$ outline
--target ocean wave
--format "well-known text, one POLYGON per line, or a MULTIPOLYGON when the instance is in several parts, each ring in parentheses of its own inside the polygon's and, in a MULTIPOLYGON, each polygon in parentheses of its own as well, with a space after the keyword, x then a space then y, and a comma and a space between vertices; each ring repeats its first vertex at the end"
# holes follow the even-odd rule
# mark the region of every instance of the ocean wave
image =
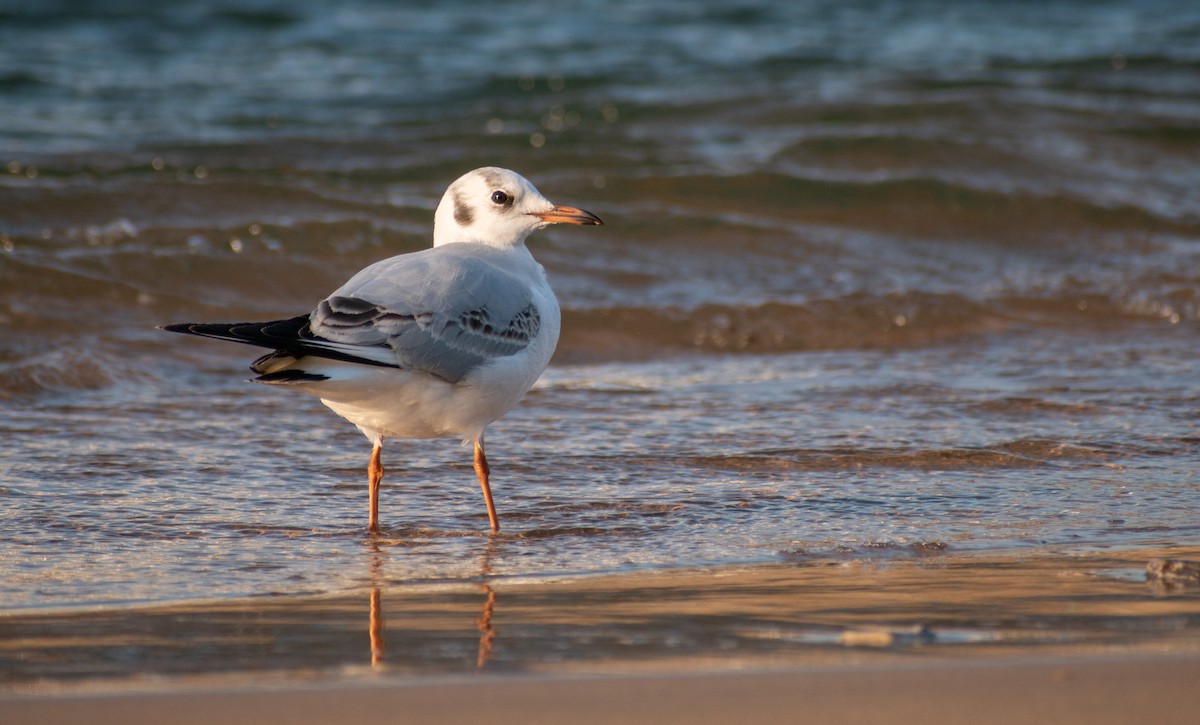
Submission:
MULTIPOLYGON (((698 457, 691 460, 697 467, 744 471, 812 471, 878 468, 936 470, 1036 468, 1046 466, 1060 466, 1072 468, 1112 466, 1114 461, 1146 453, 1143 449, 1130 444, 1094 444, 1084 445, 1048 439, 1023 439, 981 448, 886 449, 882 448, 768 450, 716 456, 698 457)), ((1180 450, 1190 450, 1191 444, 1186 441, 1172 442, 1180 450)))
POLYGON ((8 361, 0 361, 0 400, 37 396, 43 393, 104 388, 116 382, 120 376, 112 358, 107 358, 92 346, 85 344, 73 348, 54 349, 8 361))
MULTIPOLYGON (((822 178, 770 171, 728 175, 696 174, 628 179, 618 191, 623 202, 646 198, 677 209, 702 208, 704 214, 729 213, 779 220, 881 231, 897 237, 983 241, 1002 244, 1040 245, 1073 237, 1122 233, 1200 236, 1200 218, 1167 218, 1131 200, 1120 204, 1098 203, 1028 179, 1028 189, 1003 189, 927 176, 883 178, 878 170, 860 178, 822 178)), ((869 149, 874 141, 855 141, 869 149)))
MULTIPOLYGON (((655 250, 655 262, 611 269, 609 252, 595 245, 573 262, 571 245, 554 246, 554 264, 579 266, 559 288, 564 320, 558 360, 572 362, 651 358, 697 352, 751 354, 925 346, 1022 327, 1101 329, 1114 324, 1192 325, 1200 320, 1200 282, 1188 269, 1161 269, 1172 260, 1192 255, 1190 242, 1181 248, 1140 248, 1123 267, 1103 259, 1091 266, 1033 269, 988 278, 985 267, 970 274, 947 267, 945 274, 960 274, 962 280, 949 284, 943 275, 887 270, 892 291, 869 292, 871 259, 879 247, 811 246, 809 266, 836 270, 856 266, 865 270, 849 282, 826 283, 809 270, 792 272, 796 250, 764 244, 751 254, 715 243, 695 245, 686 265, 673 244, 655 250), (687 304, 672 302, 662 296, 681 284, 695 290, 687 304), (776 280, 755 271, 762 266, 779 268, 776 280), (687 276, 682 282, 670 279, 682 269, 687 276)), ((147 230, 126 221, 90 229, 73 241, 19 239, 0 259, 0 322, 8 331, 0 353, 24 358, 13 371, 14 386, 55 387, 77 378, 81 387, 105 383, 103 375, 90 370, 86 359, 37 357, 67 340, 89 339, 102 347, 134 330, 182 320, 261 319, 303 313, 357 269, 385 255, 377 229, 355 223, 257 229, 257 234, 147 230), (330 244, 329 235, 356 240, 340 249, 330 244), (44 386, 34 373, 41 365, 47 369, 44 386)), ((886 265, 926 264, 893 252, 886 265)))
POLYGON ((1046 297, 1007 297, 982 301, 958 295, 916 293, 875 296, 860 294, 803 303, 769 303, 753 305, 704 305, 694 308, 608 307, 565 311, 559 359, 575 362, 618 359, 643 359, 686 352, 768 354, 792 352, 932 346, 961 338, 999 332, 1019 326, 1101 330, 1113 324, 1174 324, 1200 321, 1200 308, 1195 293, 1180 289, 1176 294, 1145 298, 1113 299, 1095 295, 1073 295, 1046 297))

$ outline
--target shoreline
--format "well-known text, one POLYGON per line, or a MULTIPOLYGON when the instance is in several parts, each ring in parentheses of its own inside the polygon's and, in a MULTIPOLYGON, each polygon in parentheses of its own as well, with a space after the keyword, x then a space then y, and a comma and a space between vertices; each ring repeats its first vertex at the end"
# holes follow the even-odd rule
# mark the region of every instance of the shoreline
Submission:
POLYGON ((486 580, 407 585, 387 582, 342 594, 262 597, 149 606, 0 614, 0 697, 56 697, 163 689, 226 689, 247 682, 273 687, 329 685, 342 687, 466 676, 477 682, 490 679, 685 675, 754 671, 922 666, 931 663, 999 663, 1031 658, 1181 657, 1200 660, 1200 583, 1146 580, 1145 563, 1156 558, 1200 560, 1200 546, 972 555, 938 553, 920 557, 797 560, 778 564, 642 571, 537 580, 486 580))
POLYGON ((468 722, 483 719, 495 724, 636 722, 685 723, 812 721, 826 723, 894 722, 899 723, 953 722, 990 723, 1033 722, 1116 724, 1144 718, 1162 725, 1193 723, 1200 696, 1193 686, 1200 676, 1200 654, 1183 655, 1020 658, 995 661, 982 660, 922 662, 880 667, 816 667, 766 671, 616 676, 457 677, 410 681, 293 683, 287 686, 227 686, 214 689, 169 687, 161 691, 76 693, 54 696, 0 695, 0 707, 13 722, 35 725, 88 721, 100 724, 133 722, 290 724, 401 719, 416 722, 468 722))

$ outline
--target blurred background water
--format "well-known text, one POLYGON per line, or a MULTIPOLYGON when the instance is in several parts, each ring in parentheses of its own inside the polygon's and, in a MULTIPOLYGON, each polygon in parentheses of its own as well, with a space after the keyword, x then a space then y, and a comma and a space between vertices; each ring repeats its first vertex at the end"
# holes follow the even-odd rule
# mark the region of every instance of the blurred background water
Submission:
POLYGON ((697 564, 1195 543, 1200 532, 1200 362, 1200 6, 1185 1, 901 2, 500 2, 474 8, 448 2, 2 1, 0 20, 0 609, 22 609, 351 589, 369 583, 569 574, 697 564), (506 532, 491 542, 467 452, 454 441, 390 442, 382 504, 386 571, 372 571, 365 532, 367 440, 313 400, 244 383, 253 351, 164 335, 153 326, 174 321, 261 319, 303 313, 366 263, 430 244, 433 208, 448 182, 477 165, 505 165, 529 177, 549 198, 599 213, 603 230, 549 230, 530 240, 564 307, 564 334, 551 371, 518 409, 489 429, 494 488, 506 532))

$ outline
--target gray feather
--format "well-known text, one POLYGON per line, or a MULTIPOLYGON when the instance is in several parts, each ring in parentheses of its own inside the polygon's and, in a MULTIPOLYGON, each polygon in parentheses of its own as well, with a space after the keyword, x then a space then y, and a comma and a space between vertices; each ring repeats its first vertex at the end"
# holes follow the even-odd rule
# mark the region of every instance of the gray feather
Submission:
MULTIPOLYGON (((339 346, 389 349, 399 367, 426 372, 456 383, 476 367, 491 359, 512 355, 526 348, 542 324, 527 282, 496 265, 502 254, 482 246, 454 244, 383 260, 363 270, 318 306, 309 319, 314 334, 339 346)), ((369 354, 374 359, 385 350, 369 354)))

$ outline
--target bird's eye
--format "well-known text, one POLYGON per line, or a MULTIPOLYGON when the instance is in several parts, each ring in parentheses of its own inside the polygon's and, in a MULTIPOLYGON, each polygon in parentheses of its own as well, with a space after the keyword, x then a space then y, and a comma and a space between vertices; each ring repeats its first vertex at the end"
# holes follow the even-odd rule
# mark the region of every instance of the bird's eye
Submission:
POLYGON ((503 205, 508 203, 511 201, 511 197, 505 192, 501 190, 497 190, 492 193, 491 198, 492 202, 498 205, 503 205))

